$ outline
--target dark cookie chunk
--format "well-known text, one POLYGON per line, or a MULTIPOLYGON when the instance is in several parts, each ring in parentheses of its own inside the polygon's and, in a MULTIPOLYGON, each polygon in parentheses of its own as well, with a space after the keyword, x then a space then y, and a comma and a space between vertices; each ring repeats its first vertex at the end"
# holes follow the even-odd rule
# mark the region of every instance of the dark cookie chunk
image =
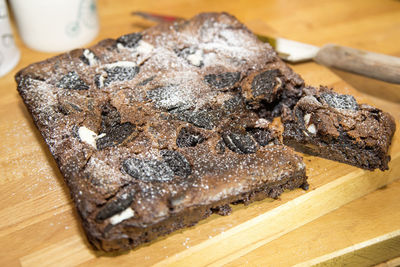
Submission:
POLYGON ((190 128, 186 127, 185 127, 180 130, 180 131, 176 140, 176 143, 178 147, 194 147, 198 144, 203 142, 205 140, 204 136, 200 133, 190 128))
POLYGON ((192 173, 192 169, 190 164, 186 158, 180 153, 176 151, 170 150, 163 150, 160 152, 164 160, 175 174, 175 175, 186 178, 187 177, 192 173))
POLYGON ((209 74, 204 77, 205 82, 214 87, 217 89, 228 89, 236 84, 240 79, 241 73, 239 72, 225 72, 227 73, 215 74, 209 74))
POLYGON ((244 107, 244 100, 242 96, 238 95, 235 96, 229 99, 224 102, 222 108, 228 112, 229 113, 227 114, 236 112, 244 107))
POLYGON ((97 214, 95 219, 98 221, 102 221, 110 217, 123 211, 129 207, 132 203, 133 201, 134 193, 132 192, 128 192, 130 193, 125 193, 120 196, 117 198, 108 202, 97 214))
POLYGON ((174 86, 171 85, 167 86, 163 86, 154 88, 148 91, 147 92, 147 98, 151 100, 154 104, 155 107, 159 109, 164 109, 167 111, 171 111, 177 109, 183 109, 188 106, 191 105, 184 99, 186 98, 181 97, 181 92, 178 92, 178 89, 174 86))
POLYGON ((120 114, 116 108, 109 103, 108 103, 102 107, 101 116, 102 119, 101 124, 100 133, 105 132, 109 129, 118 125, 121 121, 120 114))
POLYGON ((334 108, 341 109, 354 110, 358 110, 358 105, 354 97, 350 95, 344 95, 333 93, 322 93, 320 96, 328 105, 334 108))
POLYGON ((139 67, 137 66, 125 66, 121 65, 119 66, 117 65, 110 68, 105 68, 106 74, 107 72, 107 77, 104 81, 104 85, 106 86, 113 82, 120 81, 125 81, 132 80, 136 75, 139 71, 139 67))
POLYGON ((74 114, 75 113, 84 111, 80 108, 80 107, 74 104, 67 101, 60 101, 58 107, 59 112, 60 112, 64 115, 74 114))
POLYGON ((84 63, 89 66, 91 65, 99 59, 94 53, 94 52, 89 49, 84 49, 81 56, 79 57, 82 61, 84 63))
POLYGON ((250 133, 260 146, 265 146, 269 144, 271 142, 275 140, 275 136, 269 131, 265 129, 257 128, 252 128, 247 130, 250 133))
POLYGON ((142 34, 140 33, 133 33, 131 34, 127 34, 122 36, 117 39, 117 43, 119 43, 126 47, 131 48, 135 48, 140 40, 142 39, 142 34))
POLYGON ((275 98, 273 90, 277 84, 276 78, 278 77, 280 73, 278 69, 274 69, 272 70, 268 70, 257 75, 254 78, 251 85, 252 93, 253 97, 257 97, 261 96, 269 102, 272 102, 275 98))
POLYGON ((109 104, 104 105, 102 109, 101 116, 102 118, 100 130, 100 134, 104 134, 106 135, 96 140, 96 145, 99 150, 110 147, 118 145, 124 141, 128 137, 132 134, 135 129, 135 127, 132 123, 128 122, 121 124, 121 120, 120 115, 116 108, 112 106, 113 105, 109 104))
POLYGON ((57 87, 66 89, 79 90, 85 90, 89 89, 89 87, 79 76, 76 71, 71 71, 60 79, 60 80, 56 85, 57 87))
POLYGON ((146 182, 156 181, 163 182, 172 180, 174 177, 174 172, 166 162, 153 159, 146 159, 128 158, 122 163, 122 167, 125 172, 134 178, 146 182))
POLYGON ((101 150, 108 147, 112 147, 120 144, 128 137, 132 134, 135 128, 135 126, 129 122, 124 122, 126 123, 116 125, 111 128, 107 129, 105 132, 105 136, 102 137, 96 140, 96 143, 97 149, 101 150))
POLYGON ((216 151, 218 154, 222 154, 225 153, 225 147, 226 147, 224 142, 225 141, 221 140, 220 141, 219 140, 215 146, 216 151))
POLYGON ((213 110, 204 109, 196 112, 192 113, 187 117, 187 121, 198 127, 203 128, 210 130, 217 126, 220 116, 219 112, 215 110, 213 110))
POLYGON ((219 121, 221 117, 221 112, 218 110, 214 110, 206 108, 196 111, 181 109, 178 108, 171 110, 170 113, 173 114, 173 118, 179 120, 188 122, 198 127, 210 130, 217 126, 219 121))
POLYGON ((213 213, 217 213, 218 215, 225 216, 230 215, 232 211, 232 209, 229 204, 224 205, 220 206, 219 206, 215 208, 212 208, 213 213))
POLYGON ((236 132, 232 132, 228 131, 230 132, 225 132, 222 136, 224 142, 229 149, 237 153, 242 154, 247 154, 254 153, 256 152, 258 148, 256 143, 250 134, 246 132, 244 133, 236 132))
POLYGON ((183 58, 190 64, 198 67, 202 67, 204 65, 203 61, 201 57, 202 56, 202 52, 199 50, 193 47, 186 47, 182 49, 174 49, 174 51, 178 56, 183 58))
POLYGON ((146 85, 153 80, 155 80, 153 79, 157 76, 152 76, 148 78, 147 78, 142 81, 138 83, 138 86, 144 86, 146 85))

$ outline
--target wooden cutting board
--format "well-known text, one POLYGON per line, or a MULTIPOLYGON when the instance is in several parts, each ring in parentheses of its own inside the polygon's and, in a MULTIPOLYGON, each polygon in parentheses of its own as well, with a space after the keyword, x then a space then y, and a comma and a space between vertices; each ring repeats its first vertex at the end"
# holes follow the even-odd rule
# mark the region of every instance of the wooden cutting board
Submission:
MULTIPOLYGON (((400 136, 397 130, 392 144, 390 170, 385 172, 378 171, 370 172, 332 161, 304 155, 310 186, 307 192, 300 189, 284 193, 278 201, 265 200, 246 206, 240 205, 234 206, 232 215, 224 217, 214 215, 193 227, 179 231, 124 254, 104 254, 92 250, 86 240, 66 187, 54 161, 16 91, 13 72, 1 78, 0 113, 0 179, 0 266, 67 266, 75 265, 106 266, 118 264, 126 266, 134 264, 139 266, 172 264, 176 266, 207 265, 219 266, 261 249, 281 236, 389 183, 400 177, 400 136)), ((380 1, 337 1, 330 3, 310 0, 291 4, 278 1, 254 1, 251 6, 241 1, 228 5, 232 1, 199 1, 190 6, 183 1, 136 1, 132 7, 129 0, 121 1, 99 0, 99 11, 103 29, 97 40, 109 37, 115 37, 150 25, 146 22, 129 17, 131 9, 153 10, 155 6, 169 14, 190 16, 200 11, 213 10, 225 10, 235 14, 253 30, 262 33, 274 33, 319 45, 333 37, 341 44, 385 53, 400 54, 399 45, 395 46, 391 39, 400 27, 391 29, 391 24, 400 25, 400 6, 389 1, 386 6, 380 1), (383 40, 388 40, 375 49, 366 41, 357 47, 357 40, 368 40, 372 37, 383 40), (354 40, 353 36, 360 32, 365 34, 354 40), (293 16, 282 16, 290 9, 293 16), (308 33, 306 39, 298 30, 308 33), (337 13, 336 17, 329 15, 328 11, 337 13), (313 18, 323 24, 314 23, 313 18), (343 24, 343 20, 347 21, 347 27, 343 24), (387 29, 383 35, 381 29, 387 29)), ((392 113, 398 119, 400 115, 400 105, 362 95, 330 70, 310 62, 293 66, 294 70, 301 74, 308 84, 334 86, 338 92, 354 94, 359 101, 372 104, 392 113)), ((17 42, 22 52, 22 59, 17 69, 36 61, 44 59, 52 55, 28 50, 17 37, 17 42)))

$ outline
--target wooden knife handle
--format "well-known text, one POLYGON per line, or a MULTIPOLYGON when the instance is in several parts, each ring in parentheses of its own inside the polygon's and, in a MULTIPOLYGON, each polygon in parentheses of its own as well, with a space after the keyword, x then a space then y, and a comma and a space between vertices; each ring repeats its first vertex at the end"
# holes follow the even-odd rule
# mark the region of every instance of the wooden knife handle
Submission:
POLYGON ((392 83, 400 84, 400 58, 356 49, 348 47, 331 44, 324 45, 314 58, 315 61, 323 65, 363 75, 369 77, 392 83))

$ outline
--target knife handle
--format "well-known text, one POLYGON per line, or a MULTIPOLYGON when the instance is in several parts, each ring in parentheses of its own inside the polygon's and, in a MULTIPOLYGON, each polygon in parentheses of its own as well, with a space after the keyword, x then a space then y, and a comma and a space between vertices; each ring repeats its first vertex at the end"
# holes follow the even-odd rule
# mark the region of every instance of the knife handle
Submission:
POLYGON ((370 52, 333 44, 327 44, 321 48, 314 58, 315 61, 323 65, 336 68, 384 81, 392 83, 400 84, 400 58, 377 53, 370 52))

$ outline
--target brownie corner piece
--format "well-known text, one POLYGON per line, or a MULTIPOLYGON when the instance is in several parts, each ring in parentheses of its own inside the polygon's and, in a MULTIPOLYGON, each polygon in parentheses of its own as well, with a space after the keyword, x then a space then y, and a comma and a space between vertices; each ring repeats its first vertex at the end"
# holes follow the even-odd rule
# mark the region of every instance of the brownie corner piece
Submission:
POLYGON ((287 116, 283 117, 284 128, 283 137, 284 143, 295 148, 297 150, 309 154, 345 163, 369 170, 379 169, 383 170, 387 170, 390 159, 388 152, 396 126, 393 117, 389 114, 371 106, 364 104, 358 104, 353 96, 337 93, 332 90, 325 87, 320 87, 320 89, 308 88, 304 89, 304 95, 297 103, 292 112, 287 116))

